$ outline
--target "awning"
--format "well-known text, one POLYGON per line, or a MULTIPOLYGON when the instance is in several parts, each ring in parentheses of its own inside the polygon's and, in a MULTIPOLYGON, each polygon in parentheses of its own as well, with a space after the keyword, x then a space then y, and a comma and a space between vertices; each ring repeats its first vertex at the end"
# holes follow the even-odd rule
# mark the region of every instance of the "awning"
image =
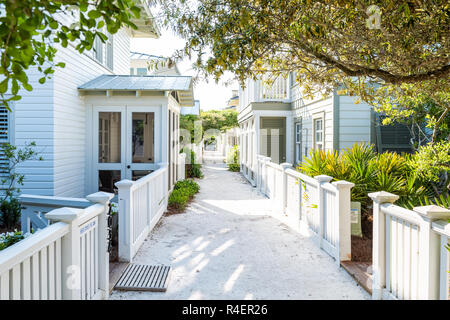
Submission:
POLYGON ((141 9, 140 19, 134 18, 130 20, 137 26, 137 30, 130 28, 131 35, 135 38, 159 38, 161 34, 160 31, 150 10, 150 6, 149 1, 145 0, 141 0, 136 2, 136 6, 140 7, 141 9))
POLYGON ((151 75, 144 76, 128 75, 102 75, 78 87, 78 91, 134 91, 138 92, 149 91, 176 91, 178 95, 180 106, 186 107, 190 107, 194 105, 194 101, 192 81, 192 77, 188 76, 151 75))

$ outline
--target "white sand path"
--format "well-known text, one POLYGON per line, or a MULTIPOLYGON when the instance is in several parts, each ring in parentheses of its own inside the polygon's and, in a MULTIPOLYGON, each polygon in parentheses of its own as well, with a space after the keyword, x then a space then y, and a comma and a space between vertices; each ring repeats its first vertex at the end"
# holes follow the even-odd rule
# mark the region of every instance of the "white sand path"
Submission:
POLYGON ((167 293, 114 291, 110 299, 370 299, 369 295, 356 282, 310 239, 290 229, 270 216, 273 212, 271 202, 248 184, 241 174, 227 171, 223 165, 203 165, 205 178, 198 180, 201 190, 184 214, 164 216, 159 225, 144 243, 135 257, 135 263, 172 265, 173 270, 167 293))

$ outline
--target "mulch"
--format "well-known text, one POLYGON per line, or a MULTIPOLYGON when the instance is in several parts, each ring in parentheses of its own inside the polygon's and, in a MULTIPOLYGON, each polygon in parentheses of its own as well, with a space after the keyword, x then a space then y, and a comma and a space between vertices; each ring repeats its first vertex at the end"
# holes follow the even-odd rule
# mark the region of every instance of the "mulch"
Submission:
POLYGON ((363 237, 351 236, 351 247, 352 261, 359 262, 372 262, 372 243, 373 221, 372 208, 368 208, 368 209, 362 212, 361 225, 363 237))
POLYGON ((370 239, 362 237, 362 238, 355 236, 351 236, 351 260, 357 262, 372 262, 372 239, 370 239))

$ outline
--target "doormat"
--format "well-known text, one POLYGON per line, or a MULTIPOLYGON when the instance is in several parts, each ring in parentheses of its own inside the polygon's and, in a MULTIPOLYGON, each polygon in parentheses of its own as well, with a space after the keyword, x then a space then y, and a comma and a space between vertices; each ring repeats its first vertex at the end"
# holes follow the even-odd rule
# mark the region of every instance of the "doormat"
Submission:
POLYGON ((153 265, 129 264, 116 284, 114 288, 118 290, 135 291, 147 291, 166 292, 171 272, 171 267, 162 265, 157 266, 153 265))

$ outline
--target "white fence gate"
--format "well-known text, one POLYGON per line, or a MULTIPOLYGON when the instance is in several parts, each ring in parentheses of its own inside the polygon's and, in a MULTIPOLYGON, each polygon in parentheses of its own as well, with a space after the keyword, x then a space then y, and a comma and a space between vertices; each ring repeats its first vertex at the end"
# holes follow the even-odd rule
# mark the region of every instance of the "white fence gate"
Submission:
POLYGON ((160 164, 159 169, 136 181, 122 180, 116 183, 119 193, 119 260, 131 262, 143 242, 159 220, 167 208, 168 196, 168 169, 167 164, 160 164))
POLYGON ((285 163, 279 165, 271 162, 270 158, 258 155, 257 162, 256 182, 258 190, 277 203, 282 214, 279 218, 296 230, 305 229, 313 233, 321 248, 334 257, 337 263, 351 259, 351 238, 350 206, 351 202, 350 191, 354 184, 346 181, 339 181, 331 183, 332 177, 322 175, 312 178, 293 170, 291 164, 285 163))
MULTIPOLYGON (((45 219, 52 220, 52 224, 36 232, 25 239, 0 252, 0 300, 15 299, 51 300, 56 299, 82 300, 101 299, 107 298, 109 294, 109 255, 107 249, 107 215, 112 194, 98 192, 86 197, 90 205, 85 209, 64 207, 52 210, 45 215, 45 219)), ((42 197, 37 197, 37 207, 41 208, 46 205, 42 202, 42 197)), ((27 196, 28 200, 27 206, 32 207, 31 196, 27 196)))
POLYGON ((374 202, 373 265, 373 299, 434 299, 449 300, 449 286, 450 256, 447 247, 450 235, 450 210, 436 206, 415 207, 412 211, 392 204, 398 199, 397 195, 382 191, 369 194, 374 202))

